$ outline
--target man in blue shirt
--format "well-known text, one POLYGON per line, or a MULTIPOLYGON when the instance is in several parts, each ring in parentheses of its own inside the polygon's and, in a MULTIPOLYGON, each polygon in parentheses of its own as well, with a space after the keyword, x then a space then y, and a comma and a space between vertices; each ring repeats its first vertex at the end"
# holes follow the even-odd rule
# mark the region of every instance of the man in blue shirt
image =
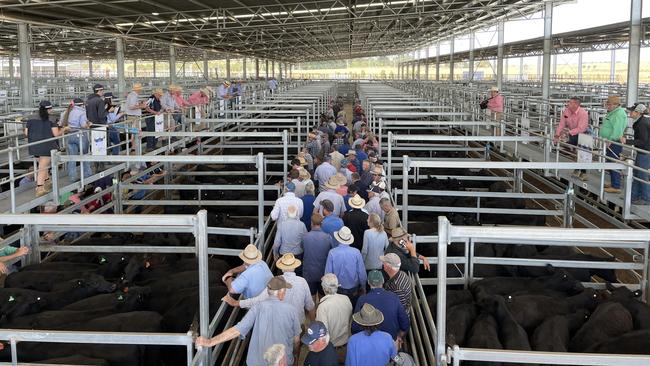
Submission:
POLYGON ((325 272, 325 265, 329 252, 334 246, 333 237, 321 230, 321 225, 323 218, 319 213, 313 213, 311 219, 311 231, 304 235, 302 241, 303 251, 303 277, 307 282, 309 286, 311 294, 314 295, 318 292, 324 294, 320 286, 321 278, 325 272))
POLYGON ((343 220, 334 214, 334 204, 329 200, 325 200, 320 203, 322 209, 324 218, 321 226, 324 233, 330 234, 333 238, 334 233, 340 229, 344 226, 343 220))
POLYGON ((340 287, 338 293, 348 296, 352 304, 354 305, 359 292, 365 293, 365 285, 367 277, 363 259, 359 250, 349 246, 355 241, 350 229, 344 226, 333 234, 339 245, 330 251, 327 258, 325 270, 326 273, 332 273, 336 275, 339 281, 340 287))
POLYGON ((345 366, 386 365, 398 356, 397 350, 394 342, 389 334, 377 329, 384 320, 383 314, 370 304, 365 304, 358 313, 353 314, 353 320, 363 328, 363 331, 350 336, 347 346, 346 360, 345 366))
MULTIPOLYGON (((384 320, 379 329, 390 334, 393 340, 399 339, 401 341, 402 337, 407 333, 410 326, 409 318, 404 308, 396 294, 383 289, 384 280, 383 275, 379 270, 373 270, 368 273, 368 283, 371 289, 368 293, 359 298, 355 308, 355 312, 359 311, 363 305, 367 303, 372 305, 376 308, 381 311, 384 316, 384 320)), ((352 322, 352 333, 356 333, 361 332, 362 328, 359 324, 352 322)))
POLYGON ((273 276, 266 263, 262 260, 263 255, 253 244, 249 244, 239 255, 244 264, 235 268, 231 269, 222 277, 222 281, 226 284, 230 293, 238 294, 242 294, 247 298, 251 298, 260 294, 266 287, 273 276), (235 274, 238 277, 234 278, 235 274))

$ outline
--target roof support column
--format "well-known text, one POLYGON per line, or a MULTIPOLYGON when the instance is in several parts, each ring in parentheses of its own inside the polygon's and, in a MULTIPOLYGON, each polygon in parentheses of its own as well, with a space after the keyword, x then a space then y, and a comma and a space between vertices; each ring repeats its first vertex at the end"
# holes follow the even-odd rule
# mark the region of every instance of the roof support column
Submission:
POLYGON ((545 3, 544 18, 544 35, 542 71, 542 98, 547 100, 550 96, 550 80, 551 62, 552 40, 552 21, 553 3, 549 1, 545 3))
POLYGON ((519 81, 523 81, 524 79, 524 58, 522 57, 520 57, 519 62, 519 72, 518 79, 519 81))
POLYGON ((414 81, 416 78, 416 64, 414 64, 418 61, 412 61, 411 64, 411 77, 414 81))
POLYGON ((152 62, 152 70, 153 78, 156 78, 157 77, 156 72, 156 62, 155 58, 152 62))
POLYGON ((631 3, 630 30, 630 35, 628 59, 627 92, 627 98, 626 96, 627 105, 631 105, 637 101, 638 95, 640 60, 641 24, 642 12, 642 0, 632 0, 631 3))
POLYGON ((203 76, 206 81, 210 80, 209 79, 209 70, 208 59, 208 55, 207 51, 203 51, 203 76))
POLYGON ((133 77, 136 78, 137 78, 137 59, 134 59, 133 62, 133 77))
POLYGON ((292 79, 293 65, 294 64, 289 64, 288 69, 289 70, 288 73, 288 78, 291 79, 292 79))
POLYGON ((537 58, 536 78, 537 80, 541 80, 542 70, 541 72, 542 66, 542 57, 540 54, 537 58))
POLYGON ((440 79, 440 41, 438 41, 436 45, 436 81, 439 81, 440 79))
POLYGON ((124 61, 125 63, 124 56, 124 43, 123 39, 118 37, 115 42, 116 52, 117 79, 117 95, 120 96, 126 91, 125 70, 124 61))
POLYGON ((53 60, 54 66, 54 77, 57 78, 58 78, 58 58, 55 57, 53 60))
POLYGON ((554 81, 558 82, 558 74, 557 70, 558 60, 558 54, 554 54, 553 56, 552 54, 552 70, 551 77, 554 78, 554 81))
POLYGON ((470 32, 469 39, 469 63, 468 78, 470 82, 473 81, 474 75, 474 62, 475 54, 474 56, 475 38, 475 33, 473 30, 470 32))
POLYGON ((13 54, 10 54, 8 58, 8 65, 9 71, 8 69, 9 74, 9 78, 12 82, 14 80, 15 72, 14 74, 14 69, 13 54))
POLYGON ((88 75, 89 77, 93 77, 93 63, 92 59, 89 59, 88 62, 88 75))
POLYGON ((242 75, 244 80, 245 79, 247 78, 247 60, 245 56, 242 61, 243 73, 242 75))
POLYGON ((271 77, 275 77, 276 76, 275 71, 276 73, 275 62, 273 59, 271 62, 271 77))
POLYGON ((255 79, 259 79, 260 75, 260 67, 259 58, 255 58, 255 79))
POLYGON ((185 80, 186 76, 186 61, 183 61, 182 64, 182 76, 185 80))
POLYGON ((175 47, 174 45, 170 45, 169 54, 169 73, 170 83, 172 84, 176 84, 176 54, 175 47))
POLYGON ((269 73, 270 75, 269 68, 269 60, 267 60, 269 59, 265 60, 265 71, 266 79, 269 79, 269 73))
POLYGON ((498 40, 497 49, 497 66, 496 81, 497 87, 500 91, 502 90, 504 74, 504 21, 500 20, 497 25, 497 36, 498 40))
POLYGON ((418 57, 417 62, 417 72, 416 70, 417 75, 416 79, 419 80, 421 79, 421 68, 422 58, 422 54, 421 50, 418 50, 417 53, 418 57))
POLYGON ((29 41, 29 26, 25 23, 18 23, 18 42, 20 65, 21 91, 21 100, 24 107, 32 107, 32 86, 30 54, 29 41))
POLYGON ((449 80, 453 82, 454 80, 454 47, 455 39, 453 36, 450 41, 450 65, 449 63, 450 73, 449 80))
POLYGON ((425 80, 429 80, 429 62, 428 64, 429 55, 430 49, 429 51, 429 46, 427 46, 425 52, 425 64, 424 62, 425 70, 425 80))
POLYGON ((228 54, 226 54, 226 74, 225 76, 228 81, 231 79, 231 64, 230 55, 228 54))
POLYGON ((615 79, 616 61, 616 50, 612 48, 611 52, 610 71, 610 83, 614 83, 616 78, 615 79))
POLYGON ((282 66, 283 66, 282 62, 278 62, 278 75, 280 80, 284 79, 283 78, 283 73, 282 66))
POLYGON ((577 81, 578 83, 582 83, 583 81, 583 52, 578 52, 578 60, 577 81))

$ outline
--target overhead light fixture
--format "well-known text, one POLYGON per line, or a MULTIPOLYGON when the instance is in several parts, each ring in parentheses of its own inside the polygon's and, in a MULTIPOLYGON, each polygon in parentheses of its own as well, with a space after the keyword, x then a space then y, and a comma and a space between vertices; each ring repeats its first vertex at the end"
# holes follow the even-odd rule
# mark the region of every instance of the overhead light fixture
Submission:
POLYGON ((157 12, 152 12, 151 14, 155 16, 158 16, 160 14, 157 12))

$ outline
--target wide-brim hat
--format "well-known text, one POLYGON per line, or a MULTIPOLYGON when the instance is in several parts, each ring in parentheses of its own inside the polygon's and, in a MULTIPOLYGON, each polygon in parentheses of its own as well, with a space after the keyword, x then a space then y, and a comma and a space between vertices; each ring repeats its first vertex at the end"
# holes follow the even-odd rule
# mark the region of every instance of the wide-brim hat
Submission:
POLYGON ((306 160, 303 156, 297 156, 295 159, 299 160, 301 166, 305 166, 309 164, 307 162, 306 160))
POLYGON ((249 264, 253 264, 258 262, 262 259, 263 255, 262 254, 255 245, 251 244, 250 244, 246 246, 246 248, 239 254, 239 258, 245 263, 249 264))
POLYGON ((384 320, 384 316, 382 312, 370 304, 366 302, 363 306, 359 312, 355 313, 352 317, 354 321, 358 324, 362 326, 375 326, 381 324, 384 320))
POLYGON ((333 176, 329 178, 329 179, 325 184, 324 186, 329 189, 338 189, 340 186, 339 182, 338 184, 338 179, 334 176, 333 176))
POLYGON ((311 179, 311 174, 306 169, 301 167, 298 171, 299 171, 299 177, 302 179, 306 179, 304 180, 311 179))
POLYGON ((396 227, 398 228, 394 228, 391 232, 391 238, 400 238, 405 236, 409 234, 401 227, 396 227))
POLYGON ((499 92, 499 88, 495 86, 493 87, 491 87, 490 92, 499 92))
POLYGON ((348 202, 350 206, 354 208, 360 209, 364 208, 366 203, 364 199, 357 194, 356 193, 353 197, 349 198, 348 202))
POLYGON ((298 259, 291 253, 287 253, 282 256, 282 257, 278 259, 276 263, 276 267, 281 270, 289 270, 297 268, 301 266, 302 262, 298 259))
POLYGON ((334 232, 334 237, 339 243, 349 245, 353 243, 354 241, 354 237, 349 228, 345 226, 344 226, 339 230, 334 232))
POLYGON ((347 184, 347 179, 341 172, 337 173, 333 176, 336 180, 339 186, 347 184))

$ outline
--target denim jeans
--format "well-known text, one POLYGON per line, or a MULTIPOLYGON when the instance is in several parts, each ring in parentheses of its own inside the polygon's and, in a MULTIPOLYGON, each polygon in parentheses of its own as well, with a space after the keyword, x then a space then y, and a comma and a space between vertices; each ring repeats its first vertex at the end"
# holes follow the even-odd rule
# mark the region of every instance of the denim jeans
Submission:
MULTIPOLYGON (((642 199, 649 203, 650 203, 650 189, 649 174, 635 169, 633 173, 634 177, 639 179, 645 182, 644 183, 633 179, 631 196, 632 200, 642 199)), ((635 164, 638 167, 646 170, 650 168, 650 154, 638 153, 635 164)))
MULTIPOLYGON (((606 156, 611 157, 609 158, 619 159, 619 156, 622 151, 622 146, 620 145, 610 144, 606 151, 606 156)), ((610 170, 610 182, 612 187, 619 189, 621 188, 621 173, 616 170, 610 170)))
MULTIPOLYGON (((146 131, 149 132, 155 132, 155 118, 156 117, 152 116, 151 117, 147 117, 145 120, 146 126, 146 131)), ((155 149, 157 142, 157 138, 154 136, 147 136, 146 139, 146 146, 147 150, 151 150, 155 149)))
MULTIPOLYGON (((71 135, 66 138, 67 150, 67 155, 80 155, 80 143, 78 135, 71 135)), ((68 162, 67 168, 68 172, 68 176, 72 181, 76 181, 78 178, 76 162, 68 162)), ((89 177, 92 173, 90 165, 90 162, 82 162, 83 172, 84 178, 89 177)), ((89 150, 89 141, 87 136, 83 135, 82 141, 83 149, 82 154, 88 154, 89 150)))
POLYGON ((114 128, 110 127, 108 127, 108 136, 109 146, 113 146, 110 148, 112 156, 113 155, 119 155, 120 153, 120 146, 116 146, 121 142, 120 138, 119 131, 114 128))

